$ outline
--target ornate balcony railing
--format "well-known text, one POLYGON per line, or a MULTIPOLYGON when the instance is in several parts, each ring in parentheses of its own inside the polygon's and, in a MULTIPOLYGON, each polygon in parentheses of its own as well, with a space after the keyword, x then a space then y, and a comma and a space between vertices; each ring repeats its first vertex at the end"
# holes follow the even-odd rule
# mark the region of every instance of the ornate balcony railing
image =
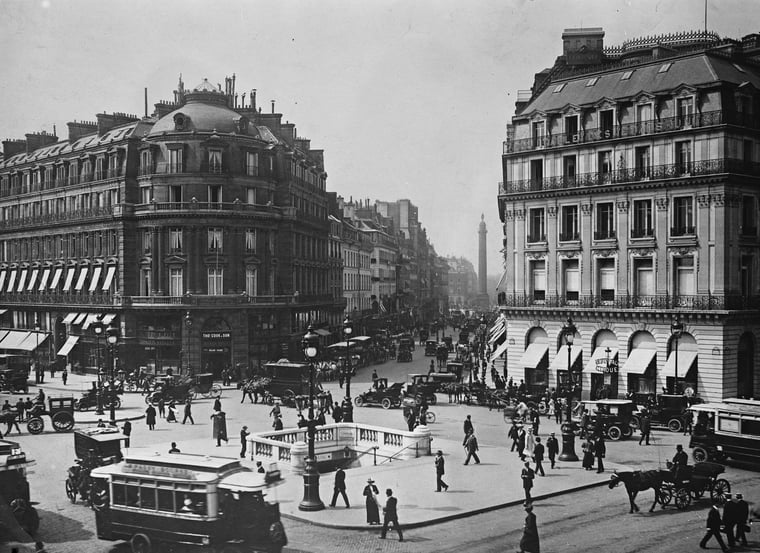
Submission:
POLYGON ((263 305, 284 305, 296 303, 307 303, 308 300, 300 300, 292 295, 264 295, 250 296, 243 294, 203 295, 188 294, 181 296, 124 296, 107 293, 91 293, 86 291, 66 293, 58 292, 31 292, 20 292, 0 293, 0 305, 15 304, 38 304, 112 306, 121 306, 125 307, 142 305, 151 306, 203 306, 244 305, 248 304, 263 305))
POLYGON ((606 231, 594 231, 594 240, 610 240, 616 238, 616 230, 608 230, 606 231))
POLYGON ((281 215, 291 217, 295 215, 295 208, 288 206, 278 206, 262 204, 249 204, 241 202, 213 202, 191 201, 189 202, 154 202, 135 205, 135 213, 139 214, 146 211, 214 211, 238 211, 253 214, 255 213, 273 215, 281 215))
POLYGON ((760 309, 760 296, 726 295, 670 295, 666 294, 650 295, 579 295, 577 300, 569 300, 565 295, 557 294, 538 294, 534 292, 530 294, 517 294, 513 295, 501 294, 499 298, 499 305, 503 307, 517 307, 546 308, 569 307, 611 309, 638 309, 643 308, 660 310, 665 309, 712 310, 755 310, 760 309))
POLYGON ((654 237, 654 230, 651 228, 647 228, 633 227, 630 232, 631 238, 635 239, 640 238, 650 238, 654 237))
POLYGON ((573 177, 556 176, 539 179, 526 179, 509 181, 505 183, 499 183, 500 193, 505 194, 585 187, 653 180, 679 178, 693 176, 700 176, 725 173, 736 173, 756 176, 760 176, 760 163, 754 162, 746 162, 742 160, 721 158, 717 159, 652 166, 646 169, 621 169, 605 172, 594 172, 577 174, 573 177))
POLYGON ((75 220, 85 221, 91 219, 96 219, 113 215, 113 209, 109 206, 105 207, 101 207, 82 209, 60 213, 39 215, 8 220, 0 221, 0 229, 12 229, 33 226, 37 226, 75 220))
POLYGON ((695 234, 695 226, 677 226, 675 227, 671 227, 670 231, 670 235, 673 237, 693 235, 695 234))
POLYGON ((503 150, 504 154, 593 142, 597 141, 630 137, 651 135, 665 132, 725 124, 731 124, 756 129, 760 128, 760 119, 755 115, 719 110, 713 111, 640 122, 625 123, 620 125, 615 125, 610 128, 595 128, 583 130, 573 133, 567 133, 509 140, 505 141, 503 150))

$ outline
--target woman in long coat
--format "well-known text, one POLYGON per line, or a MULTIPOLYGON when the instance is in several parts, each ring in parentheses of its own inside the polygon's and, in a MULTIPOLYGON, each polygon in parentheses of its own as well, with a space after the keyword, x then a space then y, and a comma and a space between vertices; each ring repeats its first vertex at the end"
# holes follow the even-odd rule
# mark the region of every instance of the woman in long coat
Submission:
POLYGON ((364 488, 363 494, 366 498, 365 505, 366 505, 367 523, 371 525, 376 525, 380 524, 379 510, 377 496, 379 492, 378 488, 375 486, 374 482, 371 478, 367 480, 368 484, 364 488))
POLYGON ((593 470, 595 460, 594 451, 594 444, 590 436, 583 442, 582 449, 583 450, 582 467, 586 470, 593 470))
POLYGON ((213 437, 217 442, 217 447, 221 447, 221 442, 223 439, 226 443, 228 442, 226 425, 226 414, 222 411, 214 411, 210 417, 213 421, 213 437))
POLYGON ((150 403, 146 409, 146 423, 150 430, 154 430, 156 422, 156 409, 150 403))

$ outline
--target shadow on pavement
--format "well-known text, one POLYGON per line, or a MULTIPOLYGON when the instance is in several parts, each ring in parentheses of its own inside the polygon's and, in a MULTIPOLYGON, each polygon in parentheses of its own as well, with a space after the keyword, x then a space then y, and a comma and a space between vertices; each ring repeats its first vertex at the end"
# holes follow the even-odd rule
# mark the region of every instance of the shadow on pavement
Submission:
MULTIPOLYGON (((38 510, 41 521, 40 528, 38 535, 34 538, 39 539, 45 543, 64 543, 74 541, 79 541, 96 540, 95 533, 85 529, 82 523, 77 520, 52 511, 38 510)), ((94 512, 89 508, 81 505, 71 507, 76 508, 86 509, 89 515, 94 517, 94 512)))

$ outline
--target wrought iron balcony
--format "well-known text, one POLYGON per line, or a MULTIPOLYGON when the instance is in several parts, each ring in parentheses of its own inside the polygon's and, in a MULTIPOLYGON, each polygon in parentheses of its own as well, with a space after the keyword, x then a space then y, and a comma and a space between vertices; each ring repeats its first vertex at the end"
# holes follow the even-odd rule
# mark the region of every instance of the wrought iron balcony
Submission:
POLYGON ((620 309, 649 309, 658 310, 675 309, 700 311, 705 310, 760 310, 760 296, 744 296, 739 294, 721 295, 669 295, 665 294, 651 295, 604 294, 592 295, 578 295, 576 299, 569 299, 565 294, 547 294, 543 291, 536 291, 526 294, 498 294, 499 306, 521 308, 527 307, 534 308, 546 308, 569 307, 594 308, 615 310, 620 309))
POLYGON ((46 214, 0 221, 0 229, 12 229, 28 227, 33 227, 61 222, 78 220, 85 221, 110 216, 113 214, 113 209, 109 206, 104 207, 100 207, 67 211, 62 213, 46 214))
POLYGON ((580 237, 578 232, 561 232, 559 237, 560 241, 577 241, 581 238, 580 237))
POLYGON ((671 237, 675 237, 691 235, 695 234, 695 226, 677 226, 675 227, 671 227, 670 232, 671 237))
POLYGON ((713 111, 640 122, 625 123, 621 125, 616 125, 611 128, 597 128, 582 130, 576 132, 508 140, 503 143, 503 153, 506 154, 587 143, 596 141, 657 134, 665 132, 725 124, 729 124, 756 129, 760 128, 760 119, 755 115, 718 110, 713 111))
POLYGON ((644 238, 654 238, 654 232, 652 228, 645 228, 635 227, 631 229, 631 238, 635 239, 644 238))
POLYGON ((542 233, 543 234, 536 233, 532 233, 527 236, 527 242, 530 243, 535 243, 546 242, 546 235, 542 233))
POLYGON ((735 173, 756 176, 760 176, 760 163, 727 158, 653 166, 645 169, 621 169, 605 172, 580 173, 571 178, 561 176, 547 177, 540 179, 528 179, 509 181, 503 184, 504 194, 534 192, 549 190, 576 188, 636 182, 650 180, 668 179, 729 173, 735 173))
POLYGON ((607 230, 605 231, 594 231, 594 240, 607 240, 616 238, 616 230, 607 230))

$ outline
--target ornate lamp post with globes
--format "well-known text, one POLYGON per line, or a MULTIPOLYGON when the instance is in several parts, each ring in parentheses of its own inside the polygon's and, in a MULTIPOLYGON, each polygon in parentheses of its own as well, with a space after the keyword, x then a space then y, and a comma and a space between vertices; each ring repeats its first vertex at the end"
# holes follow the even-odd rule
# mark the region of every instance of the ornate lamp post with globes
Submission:
POLYGON ((110 421, 110 426, 116 426, 115 406, 117 397, 115 387, 114 379, 115 375, 115 366, 116 357, 115 353, 118 340, 118 329, 110 324, 106 330, 106 339, 108 344, 108 348, 110 356, 109 361, 109 367, 110 421))
POLYGON ((571 365, 572 361, 572 347, 576 330, 571 317, 568 317, 567 321, 562 330, 567 348, 568 364, 568 391, 566 401, 566 406, 565 419, 562 424, 561 428, 562 436, 562 451, 559 457, 560 461, 578 461, 578 457, 574 450, 575 428, 575 424, 572 418, 572 404, 576 383, 571 365))
POLYGON ((679 340, 683 331, 683 324, 679 320, 678 316, 676 316, 671 325, 671 332, 674 342, 674 372, 674 377, 673 394, 679 394, 678 379, 678 352, 679 340))
POLYGON ((104 331, 103 324, 99 321, 97 321, 92 324, 92 328, 96 338, 96 366, 98 378, 97 405, 96 414, 101 416, 104 415, 102 394, 103 396, 103 388, 100 357, 100 339, 104 331))
POLYGON ((302 349, 309 363, 309 396, 307 430, 308 453, 305 461, 304 482, 304 494, 298 508, 303 511, 316 511, 325 509, 319 495, 319 480, 320 476, 318 471, 314 447, 315 435, 315 424, 313 407, 314 399, 314 362, 318 355, 319 336, 313 330, 310 324, 302 340, 302 349))
POLYGON ((343 331, 346 342, 346 357, 345 372, 346 394, 344 401, 342 403, 343 417, 342 422, 353 422, 353 404, 352 404, 350 388, 352 372, 351 363, 351 340, 353 332, 353 327, 350 318, 346 317, 343 324, 343 331))

